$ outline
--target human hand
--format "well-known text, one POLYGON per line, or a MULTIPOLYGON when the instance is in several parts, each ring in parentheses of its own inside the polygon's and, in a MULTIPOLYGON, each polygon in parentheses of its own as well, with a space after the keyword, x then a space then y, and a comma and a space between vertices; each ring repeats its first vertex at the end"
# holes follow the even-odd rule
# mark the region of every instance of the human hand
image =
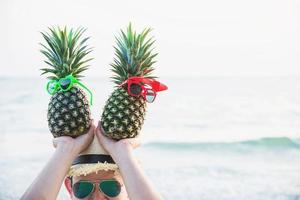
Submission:
POLYGON ((94 133, 95 129, 94 120, 92 120, 90 126, 90 128, 87 133, 82 135, 75 138, 73 138, 69 136, 61 136, 53 139, 53 145, 57 150, 66 151, 69 153, 70 153, 75 156, 77 156, 77 155, 88 147, 92 141, 94 137, 94 133))
POLYGON ((132 152, 131 151, 139 146, 140 146, 140 140, 137 138, 132 138, 122 139, 118 141, 116 141, 107 137, 103 134, 104 132, 103 128, 100 121, 98 123, 97 129, 96 127, 95 133, 98 139, 98 140, 104 148, 113 158, 124 153, 128 154, 132 152))

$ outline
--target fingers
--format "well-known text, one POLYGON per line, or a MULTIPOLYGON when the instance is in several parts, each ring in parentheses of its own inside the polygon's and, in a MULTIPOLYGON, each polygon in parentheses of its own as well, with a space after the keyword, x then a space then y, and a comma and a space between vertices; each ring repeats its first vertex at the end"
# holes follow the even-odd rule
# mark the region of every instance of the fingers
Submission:
POLYGON ((107 140, 109 139, 104 136, 104 131, 100 121, 99 120, 98 125, 95 130, 95 133, 98 139, 101 144, 105 143, 106 139, 107 140))
POLYGON ((94 135, 95 125, 91 125, 90 128, 87 133, 80 136, 75 139, 80 138, 85 138, 91 140, 92 140, 94 135))
POLYGON ((97 130, 99 134, 104 135, 104 131, 105 132, 102 126, 101 121, 98 122, 97 130))
POLYGON ((95 131, 97 138, 101 141, 106 140, 104 139, 109 139, 104 136, 104 132, 105 132, 101 124, 101 120, 100 122, 99 120, 98 125, 95 131))
POLYGON ((73 138, 69 136, 61 136, 53 139, 52 141, 54 148, 57 148, 62 146, 66 146, 73 147, 71 148, 74 149, 74 152, 78 153, 87 148, 90 143, 92 142, 94 135, 95 128, 94 121, 95 120, 91 120, 89 129, 86 133, 75 138, 73 138), (74 147, 76 148, 72 148, 74 147))
MULTIPOLYGON (((95 132, 97 137, 98 137, 99 142, 103 144, 103 143, 108 144, 114 143, 113 144, 118 143, 119 142, 105 136, 104 133, 105 132, 102 126, 100 121, 99 121, 95 132)), ((129 144, 133 149, 134 149, 140 146, 141 143, 139 138, 129 138, 127 139, 121 139, 119 143, 129 144)))
POLYGON ((91 142, 93 138, 95 129, 94 120, 91 120, 90 127, 86 134, 84 134, 78 137, 79 138, 86 138, 82 140, 86 140, 91 142))
POLYGON ((98 126, 97 124, 96 131, 95 132, 97 136, 100 135, 104 134, 103 133, 103 129, 100 121, 98 121, 98 126))
POLYGON ((95 129, 94 119, 92 119, 90 123, 90 127, 87 133, 88 134, 93 134, 95 129))

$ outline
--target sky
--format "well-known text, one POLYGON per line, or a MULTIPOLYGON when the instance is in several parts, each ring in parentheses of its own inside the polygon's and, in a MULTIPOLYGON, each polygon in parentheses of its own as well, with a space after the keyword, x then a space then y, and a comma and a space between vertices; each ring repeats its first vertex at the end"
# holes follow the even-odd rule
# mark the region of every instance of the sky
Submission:
POLYGON ((63 1, 53 0, 49 1, 39 0, 0 0, 0 22, 1 26, 0 37, 0 76, 19 76, 38 77, 40 73, 39 68, 44 68, 43 57, 39 51, 39 43, 44 42, 39 31, 45 31, 50 26, 66 26, 75 28, 81 26, 87 28, 85 36, 91 36, 90 45, 95 48, 91 55, 95 59, 90 63, 91 67, 84 75, 92 77, 105 77, 111 75, 109 64, 112 62, 114 54, 113 47, 115 43, 115 37, 121 28, 125 28, 131 21, 136 30, 140 31, 146 27, 153 27, 152 35, 156 38, 155 49, 158 54, 155 75, 161 77, 165 76, 176 77, 227 76, 300 76, 300 0, 210 0, 161 1, 157 0, 147 1, 139 0, 125 1, 67 0, 63 1))

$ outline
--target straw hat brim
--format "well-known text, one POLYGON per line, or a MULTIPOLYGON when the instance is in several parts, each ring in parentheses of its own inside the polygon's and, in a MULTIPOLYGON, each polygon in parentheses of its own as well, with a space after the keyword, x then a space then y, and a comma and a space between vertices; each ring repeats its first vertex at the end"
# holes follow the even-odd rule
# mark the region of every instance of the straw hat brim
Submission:
POLYGON ((107 171, 110 170, 116 170, 119 168, 118 167, 115 163, 112 158, 104 149, 100 144, 97 138, 95 136, 92 142, 88 148, 79 155, 78 156, 73 162, 71 167, 68 173, 68 176, 78 176, 85 175, 93 173, 96 173, 101 170, 107 171))

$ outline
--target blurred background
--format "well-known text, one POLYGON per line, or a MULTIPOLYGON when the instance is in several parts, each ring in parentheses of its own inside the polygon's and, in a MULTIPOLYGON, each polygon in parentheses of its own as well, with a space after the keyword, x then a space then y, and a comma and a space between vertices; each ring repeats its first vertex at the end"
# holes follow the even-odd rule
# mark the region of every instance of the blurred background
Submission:
MULTIPOLYGON (((154 103, 148 105, 146 120, 141 133, 142 145, 135 153, 145 169, 148 176, 165 199, 250 200, 300 200, 300 18, 300 2, 296 0, 259 0, 245 1, 241 0, 181 1, 116 1, 104 2, 93 0, 40 1, 0 0, 0 59, 0 84, 1 88, 0 103, 0 199, 18 199, 41 170, 53 153, 52 136, 48 129, 47 120, 47 108, 50 97, 45 91, 46 77, 41 77, 39 69, 45 67, 38 43, 43 42, 40 31, 46 31, 48 26, 86 27, 85 36, 91 36, 89 43, 95 48, 90 56, 95 57, 83 81, 94 93, 93 118, 99 120, 106 101, 113 89, 113 85, 110 80, 110 65, 114 56, 115 35, 131 22, 136 30, 141 31, 146 27, 153 27, 152 35, 156 38, 155 46, 158 53, 155 74, 159 80, 169 86, 169 91, 160 93, 154 103)), ((58 199, 68 199, 67 191, 62 187, 58 199)))

